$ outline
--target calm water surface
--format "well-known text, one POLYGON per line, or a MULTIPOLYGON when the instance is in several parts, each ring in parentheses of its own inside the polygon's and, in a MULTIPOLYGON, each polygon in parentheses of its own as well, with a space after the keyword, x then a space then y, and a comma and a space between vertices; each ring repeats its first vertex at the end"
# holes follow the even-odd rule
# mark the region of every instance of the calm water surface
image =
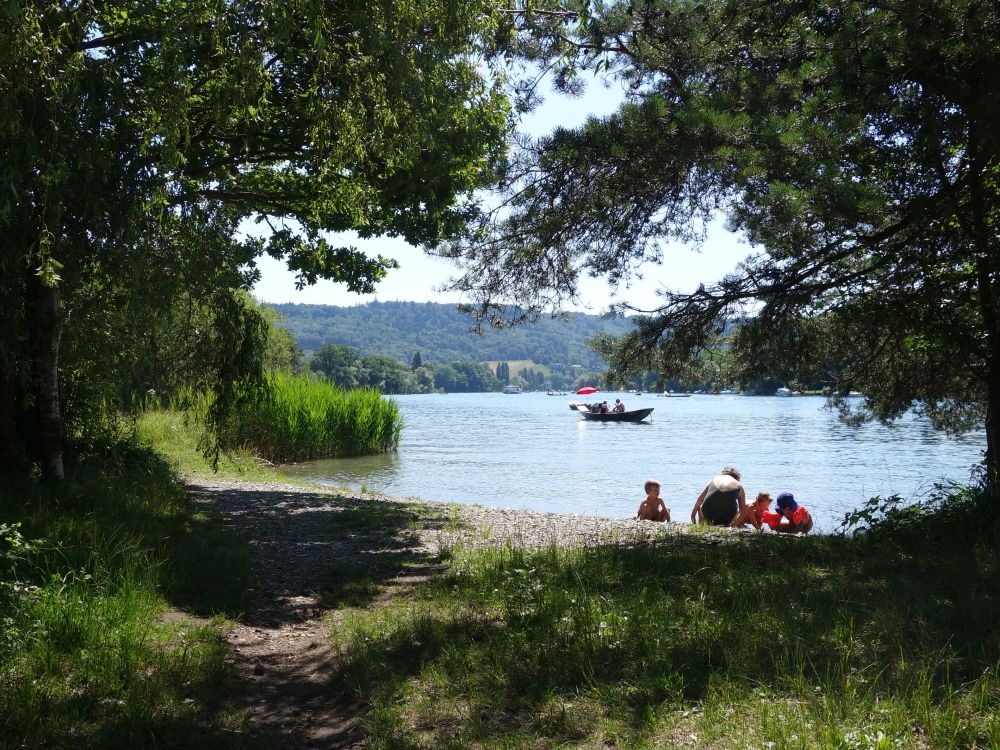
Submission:
POLYGON ((643 483, 648 478, 658 479, 674 520, 688 522, 693 502, 708 480, 727 463, 740 467, 749 499, 759 490, 790 491, 813 512, 818 530, 834 531, 845 514, 876 494, 917 497, 940 479, 965 480, 985 449, 985 433, 974 433, 955 439, 935 432, 926 421, 910 415, 891 428, 871 424, 855 430, 838 423, 821 397, 754 397, 698 395, 687 398, 664 398, 649 394, 601 394, 601 399, 621 397, 627 408, 655 407, 650 424, 587 423, 566 405, 574 398, 535 394, 505 395, 500 393, 396 396, 406 423, 398 453, 382 456, 314 461, 285 468, 287 474, 332 485, 435 500, 612 517, 631 516, 644 496, 643 483))

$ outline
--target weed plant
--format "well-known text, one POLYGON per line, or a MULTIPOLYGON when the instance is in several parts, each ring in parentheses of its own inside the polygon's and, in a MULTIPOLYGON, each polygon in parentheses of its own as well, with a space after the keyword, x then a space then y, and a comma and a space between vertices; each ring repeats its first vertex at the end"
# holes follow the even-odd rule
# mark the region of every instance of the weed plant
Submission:
POLYGON ((797 538, 763 533, 678 535, 658 544, 616 543, 590 549, 527 550, 516 546, 477 552, 455 550, 450 572, 381 609, 353 613, 333 635, 344 665, 339 680, 368 703, 373 748, 672 747, 868 750, 901 748, 1000 749, 1000 677, 1000 610, 996 528, 978 523, 992 501, 968 492, 943 504, 944 515, 910 513, 901 536, 880 528, 852 536, 797 538))
POLYGON ((239 613, 249 582, 249 559, 245 546, 203 515, 189 513, 186 494, 164 461, 134 446, 120 445, 89 455, 84 462, 68 466, 68 480, 61 485, 38 485, 27 479, 4 477, 0 497, 0 672, 0 748, 125 748, 154 746, 233 747, 229 734, 206 718, 206 708, 218 701, 227 672, 218 616, 239 613), (163 616, 177 606, 205 616, 199 619, 163 616))

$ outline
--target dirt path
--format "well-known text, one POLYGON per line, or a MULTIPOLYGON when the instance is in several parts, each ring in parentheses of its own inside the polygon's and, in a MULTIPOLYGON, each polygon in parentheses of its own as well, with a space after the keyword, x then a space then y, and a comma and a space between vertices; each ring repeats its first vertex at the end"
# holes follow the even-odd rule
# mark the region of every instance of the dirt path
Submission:
POLYGON ((232 661, 239 677, 239 694, 232 697, 248 717, 254 746, 295 750, 302 748, 357 748, 365 746, 363 727, 364 708, 352 696, 336 692, 330 679, 337 667, 329 642, 329 632, 350 608, 367 606, 412 586, 441 568, 436 561, 441 547, 458 543, 467 546, 497 545, 511 542, 524 546, 601 544, 610 539, 635 541, 683 533, 685 526, 472 506, 458 506, 373 495, 346 495, 321 489, 269 483, 224 482, 192 479, 186 483, 197 507, 220 515, 226 524, 248 541, 252 556, 256 585, 249 610, 227 634, 232 661))
POLYGON ((366 597, 382 596, 422 575, 422 569, 433 567, 434 545, 411 530, 414 525, 438 525, 443 519, 428 506, 416 506, 384 498, 347 497, 293 486, 189 480, 188 488, 197 506, 221 515, 225 523, 250 543, 256 584, 251 608, 227 634, 233 664, 240 678, 241 694, 233 696, 249 717, 250 732, 264 739, 269 748, 355 748, 364 746, 363 709, 351 696, 337 693, 329 683, 336 666, 327 635, 344 605, 364 605, 366 597), (356 593, 351 587, 360 579, 370 582, 373 575, 378 585, 356 593), (427 507, 427 518, 417 518, 422 507, 427 507))

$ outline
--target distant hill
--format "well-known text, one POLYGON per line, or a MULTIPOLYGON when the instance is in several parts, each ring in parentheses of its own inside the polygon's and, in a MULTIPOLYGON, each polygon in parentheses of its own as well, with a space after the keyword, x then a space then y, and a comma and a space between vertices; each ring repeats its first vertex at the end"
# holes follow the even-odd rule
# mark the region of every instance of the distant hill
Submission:
POLYGON ((573 314, 569 320, 549 319, 504 330, 490 330, 480 336, 468 330, 472 319, 462 314, 451 304, 407 302, 373 302, 351 307, 299 304, 270 305, 284 318, 284 325, 294 335, 307 355, 326 343, 350 345, 363 356, 382 354, 408 363, 415 352, 419 351, 424 362, 519 360, 529 360, 546 365, 581 365, 589 369, 603 369, 605 364, 585 343, 601 330, 618 336, 628 330, 631 323, 622 319, 604 319, 597 315, 573 314))

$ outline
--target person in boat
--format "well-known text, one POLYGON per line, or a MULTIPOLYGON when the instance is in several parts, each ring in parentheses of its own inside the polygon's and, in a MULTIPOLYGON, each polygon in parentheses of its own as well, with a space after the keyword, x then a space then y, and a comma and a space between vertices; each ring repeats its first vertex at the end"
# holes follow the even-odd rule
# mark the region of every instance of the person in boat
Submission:
POLYGON ((770 511, 770 506, 772 502, 772 498, 769 492, 762 491, 757 494, 755 501, 747 506, 746 516, 742 519, 741 526, 748 524, 759 530, 765 525, 771 526, 776 520, 779 524, 782 517, 778 514, 770 511))
POLYGON ((602 401, 599 407, 599 413, 604 414, 609 413, 609 407, 607 401, 602 401))
POLYGON ((713 525, 740 527, 747 513, 745 491, 740 482, 741 472, 733 466, 727 466, 705 486, 697 499, 691 514, 691 523, 705 523, 713 525))
POLYGON ((635 516, 635 520, 647 520, 661 522, 670 522, 670 510, 664 503, 660 495, 660 483, 655 480, 650 479, 645 482, 644 488, 647 494, 645 499, 640 505, 635 516))
POLYGON ((813 521, 807 509, 795 501, 793 494, 789 492, 781 492, 776 499, 776 511, 777 519, 768 524, 775 531, 785 533, 808 533, 813 528, 813 521))
POLYGON ((624 404, 620 400, 616 398, 614 407, 612 408, 612 412, 617 413, 625 413, 625 408, 624 404))

